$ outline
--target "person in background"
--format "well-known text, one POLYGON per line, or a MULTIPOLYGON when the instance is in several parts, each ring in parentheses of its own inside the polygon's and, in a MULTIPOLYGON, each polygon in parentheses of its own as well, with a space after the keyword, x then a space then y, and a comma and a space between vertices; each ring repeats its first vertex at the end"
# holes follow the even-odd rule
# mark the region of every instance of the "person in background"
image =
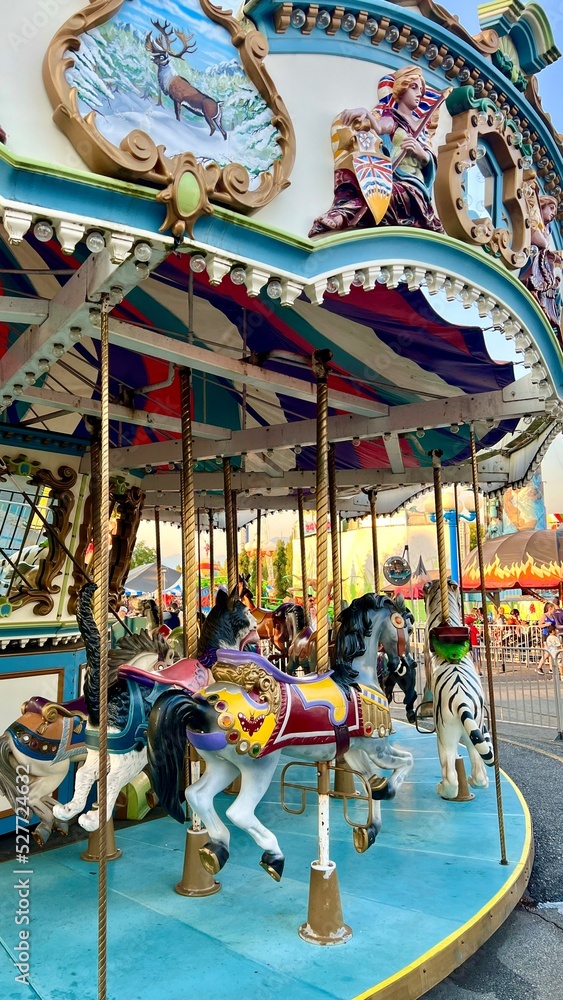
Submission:
MULTIPOLYGON (((558 633, 556 624, 549 625, 547 636, 544 641, 542 658, 537 669, 537 673, 545 673, 544 666, 549 664, 548 672, 553 674, 553 661, 557 662, 557 655, 562 647, 562 641, 561 637, 558 633)), ((563 668, 560 664, 559 668, 560 676, 563 676, 563 668)))
POLYGON ((555 621, 554 612, 555 606, 553 602, 547 602, 544 604, 543 613, 539 622, 539 626, 541 630, 542 638, 545 641, 549 632, 550 627, 556 624, 555 621))
POLYGON ((480 666, 480 655, 479 651, 480 643, 480 632, 477 618, 472 614, 465 615, 465 624, 469 627, 471 648, 472 655, 476 666, 478 667, 479 676, 483 676, 480 666))
POLYGON ((165 613, 164 618, 164 624, 166 624, 170 630, 180 627, 181 623, 180 618, 180 612, 179 605, 175 601, 171 603, 168 613, 165 613))
POLYGON ((559 600, 554 600, 553 605, 553 614, 554 622, 556 626, 558 635, 563 636, 563 610, 560 606, 559 600))

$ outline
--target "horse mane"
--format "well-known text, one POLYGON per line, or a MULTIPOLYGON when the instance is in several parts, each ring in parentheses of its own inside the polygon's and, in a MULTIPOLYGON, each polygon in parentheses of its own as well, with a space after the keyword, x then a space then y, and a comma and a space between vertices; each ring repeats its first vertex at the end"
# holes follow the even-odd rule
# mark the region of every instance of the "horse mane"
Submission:
POLYGON ((212 663, 215 659, 214 654, 219 647, 231 648, 236 646, 236 639, 239 632, 245 628, 250 630, 247 610, 241 600, 234 598, 223 591, 218 591, 215 604, 202 624, 196 652, 197 657, 201 662, 205 663, 206 654, 213 653, 212 663))
POLYGON ((126 634, 117 640, 116 646, 108 652, 108 662, 109 684, 115 683, 120 665, 130 662, 135 657, 143 653, 156 653, 159 660, 164 660, 169 652, 169 647, 163 636, 157 633, 152 636, 144 628, 140 633, 126 634))
POLYGON ((396 603, 390 597, 368 593, 350 602, 352 603, 342 611, 338 617, 339 627, 337 633, 334 649, 332 666, 334 671, 333 678, 338 685, 348 694, 352 685, 358 677, 358 672, 352 666, 353 660, 358 656, 364 654, 366 649, 365 638, 371 635, 373 623, 369 613, 386 608, 390 611, 398 610, 396 603))

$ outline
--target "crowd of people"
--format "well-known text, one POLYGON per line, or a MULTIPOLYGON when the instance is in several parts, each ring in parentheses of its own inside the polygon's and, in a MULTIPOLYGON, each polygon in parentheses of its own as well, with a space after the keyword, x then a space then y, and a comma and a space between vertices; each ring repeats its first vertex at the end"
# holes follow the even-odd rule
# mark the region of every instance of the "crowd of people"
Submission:
MULTIPOLYGON (((541 656, 537 668, 537 673, 553 673, 553 663, 557 660, 557 655, 563 648, 563 608, 558 600, 545 602, 542 614, 538 622, 530 622, 521 617, 519 609, 514 607, 509 611, 500 606, 486 613, 490 626, 491 641, 495 644, 505 646, 538 645, 535 633, 530 633, 530 626, 537 625, 541 635, 541 656)), ((484 615, 483 607, 480 607, 465 616, 465 624, 469 627, 472 649, 477 651, 482 642, 484 615)), ((559 673, 563 678, 563 668, 560 664, 559 673)))

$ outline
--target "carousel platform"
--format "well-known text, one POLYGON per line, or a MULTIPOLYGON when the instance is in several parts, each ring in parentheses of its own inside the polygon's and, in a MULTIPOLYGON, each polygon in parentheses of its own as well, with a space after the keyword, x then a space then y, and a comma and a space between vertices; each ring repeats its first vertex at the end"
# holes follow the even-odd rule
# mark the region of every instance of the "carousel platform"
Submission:
MULTIPOLYGON (((181 897, 172 890, 181 875, 186 830, 169 818, 143 823, 116 834, 124 856, 108 866, 108 999, 116 1000, 181 1000, 193 996, 208 1000, 232 997, 307 1000, 416 1000, 476 950, 499 927, 517 903, 528 880, 533 858, 531 821, 525 801, 509 777, 501 778, 509 865, 501 867, 494 783, 468 803, 447 803, 435 794, 439 768, 434 736, 417 733, 413 727, 398 722, 394 741, 414 752, 415 768, 393 803, 382 803, 383 828, 373 848, 363 855, 356 854, 338 799, 331 803, 331 857, 337 864, 344 918, 354 931, 351 941, 336 947, 320 947, 303 942, 296 931, 306 919, 310 863, 316 856, 316 806, 312 795, 305 814, 293 817, 282 810, 275 781, 257 813, 275 831, 287 857, 283 881, 276 885, 258 866, 260 851, 251 839, 234 829, 230 859, 220 876, 222 891, 201 899, 181 897)), ((97 996, 97 866, 79 859, 85 843, 79 843, 32 857, 24 877, 29 877, 30 984, 15 982, 14 951, 19 929, 15 921, 18 899, 13 862, 0 865, 0 996, 5 1000, 94 1000, 97 996)), ((222 796, 221 812, 232 799, 222 796)))

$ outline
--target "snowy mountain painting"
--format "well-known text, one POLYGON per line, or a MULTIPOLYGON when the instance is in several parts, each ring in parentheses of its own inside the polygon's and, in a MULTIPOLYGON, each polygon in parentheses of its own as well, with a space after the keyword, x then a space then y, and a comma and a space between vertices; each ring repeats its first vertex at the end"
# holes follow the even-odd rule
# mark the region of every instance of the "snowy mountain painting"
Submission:
POLYGON ((104 24, 81 35, 80 50, 71 54, 76 65, 66 73, 68 83, 77 89, 80 112, 84 115, 96 111, 96 127, 104 137, 117 147, 130 131, 139 129, 149 134, 155 143, 165 145, 168 157, 191 151, 202 162, 214 162, 222 167, 229 163, 239 163, 249 171, 252 188, 281 154, 276 138, 278 134, 271 122, 272 112, 246 75, 231 43, 228 31, 205 17, 197 0, 127 0, 116 15, 104 24))

